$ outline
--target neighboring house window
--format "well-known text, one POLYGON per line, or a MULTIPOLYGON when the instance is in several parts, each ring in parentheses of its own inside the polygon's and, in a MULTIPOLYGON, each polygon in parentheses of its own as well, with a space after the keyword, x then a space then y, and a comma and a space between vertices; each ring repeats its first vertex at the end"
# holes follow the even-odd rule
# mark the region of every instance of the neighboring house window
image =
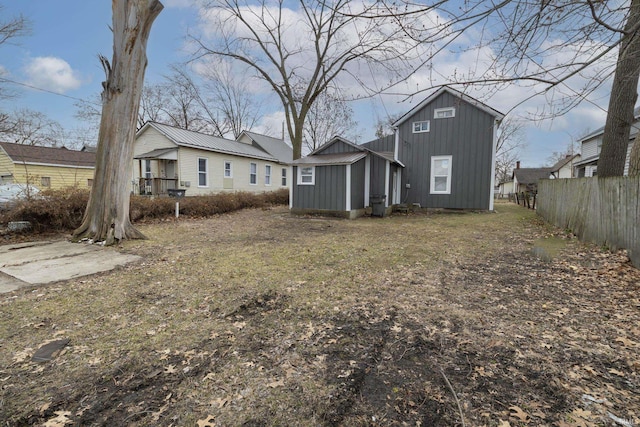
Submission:
POLYGON ((206 158, 198 158, 198 186, 201 187, 206 187, 207 185, 208 180, 207 173, 207 163, 208 163, 206 158))
POLYGON ((224 164, 224 177, 227 178, 232 178, 232 166, 230 161, 225 161, 224 164))
POLYGON ((298 185, 315 185, 315 167, 309 166, 304 167, 300 166, 298 169, 298 185))
POLYGON ((451 184, 452 156, 433 156, 431 159, 431 177, 430 194, 451 194, 451 184))
POLYGON ((447 108, 443 108, 435 109, 434 112, 434 118, 437 119, 450 118, 455 117, 455 108, 453 107, 449 107, 447 108))
POLYGON ((425 121, 421 121, 413 122, 413 133, 416 133, 429 132, 430 128, 430 122, 431 121, 427 120, 425 121))
POLYGON ((271 184, 271 165, 265 165, 265 185, 270 186, 271 184))
POLYGON ((50 177, 41 177, 41 186, 44 187, 50 187, 51 185, 51 181, 50 177))
POLYGON ((284 168, 282 170, 281 180, 281 184, 282 186, 286 186, 287 184, 287 170, 288 169, 284 168))
POLYGON ((257 164, 255 163, 250 163, 250 184, 252 185, 256 185, 257 183, 257 164))
POLYGON ((88 187, 92 187, 93 185, 93 179, 87 179, 87 183, 88 187))
POLYGON ((145 160, 145 177, 146 179, 150 179, 152 178, 151 165, 151 160, 145 160))

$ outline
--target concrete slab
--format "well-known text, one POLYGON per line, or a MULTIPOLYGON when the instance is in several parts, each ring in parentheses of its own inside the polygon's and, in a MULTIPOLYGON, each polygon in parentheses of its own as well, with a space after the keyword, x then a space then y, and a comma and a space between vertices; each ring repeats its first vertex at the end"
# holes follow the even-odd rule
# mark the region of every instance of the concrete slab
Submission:
POLYGON ((26 286, 62 281, 111 270, 116 267, 140 260, 139 256, 119 252, 112 248, 80 243, 73 243, 65 241, 55 241, 51 242, 35 242, 0 246, 0 293, 7 292, 26 286))

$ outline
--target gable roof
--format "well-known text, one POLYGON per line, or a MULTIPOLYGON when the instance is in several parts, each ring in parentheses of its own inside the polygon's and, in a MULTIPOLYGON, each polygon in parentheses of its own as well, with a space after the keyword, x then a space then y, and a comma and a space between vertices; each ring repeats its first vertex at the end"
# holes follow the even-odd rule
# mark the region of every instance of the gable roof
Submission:
POLYGON ((494 117, 498 120, 504 119, 504 114, 473 98, 457 90, 451 88, 447 86, 443 86, 430 95, 420 103, 402 116, 391 125, 396 128, 406 121, 417 112, 432 102, 443 93, 447 92, 454 96, 459 98, 494 117))
POLYGON ((291 163, 293 159, 293 148, 287 144, 284 140, 249 131, 242 131, 237 140, 238 140, 244 135, 250 138, 254 143, 277 159, 282 163, 291 163))
POLYGON ((319 147, 315 150, 305 157, 293 161, 293 164, 318 165, 332 165, 351 164, 365 157, 368 153, 382 158, 403 167, 405 166, 399 161, 393 158, 393 153, 381 152, 377 152, 365 146, 356 144, 346 139, 339 136, 334 136, 331 140, 319 147), (322 152, 337 142, 341 142, 352 147, 357 151, 339 153, 322 154, 322 152))
POLYGON ((552 169, 547 167, 545 168, 522 168, 513 170, 512 179, 515 177, 518 183, 525 185, 537 184, 539 179, 544 179, 548 178, 552 169))
POLYGON ((96 153, 92 152, 70 150, 65 148, 57 148, 27 145, 3 142, 0 142, 0 147, 14 163, 22 163, 55 166, 77 167, 90 168, 95 167, 96 153))
POLYGON ((137 133, 138 136, 145 132, 149 127, 153 128, 162 134, 178 146, 193 148, 239 156, 253 158, 275 162, 279 162, 279 160, 265 151, 255 146, 240 142, 197 132, 183 129, 155 122, 147 122, 137 133))
MULTIPOLYGON (((604 125, 594 131, 587 134, 578 140, 583 143, 588 140, 601 135, 604 134, 604 130, 605 126, 604 125)), ((633 115, 634 113, 634 121, 640 119, 640 105, 634 109, 633 115)), ((634 137, 638 130, 634 124, 636 123, 632 123, 630 134, 630 138, 634 137)))
POLYGON ((558 171, 567 164, 573 160, 577 157, 580 157, 580 154, 576 154, 572 155, 568 155, 566 156, 562 159, 558 161, 550 168, 550 172, 556 172, 558 171))

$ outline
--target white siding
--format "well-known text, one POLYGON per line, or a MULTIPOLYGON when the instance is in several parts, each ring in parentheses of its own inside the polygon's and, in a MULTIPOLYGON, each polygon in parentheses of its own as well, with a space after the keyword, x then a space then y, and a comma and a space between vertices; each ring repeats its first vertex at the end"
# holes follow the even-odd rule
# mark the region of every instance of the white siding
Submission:
POLYGON ((581 158, 586 159, 594 157, 599 155, 600 151, 599 144, 602 139, 602 136, 599 136, 582 143, 581 152, 581 158))
POLYGON ((629 173, 629 168, 631 153, 634 143, 635 142, 630 142, 628 146, 626 157, 625 165, 624 170, 624 174, 626 177, 629 173))
MULTIPOLYGON (((134 157, 157 149, 168 148, 172 148, 176 147, 176 144, 152 127, 148 127, 143 133, 137 137, 134 143, 134 157)), ((133 158, 132 178, 135 182, 139 178, 144 176, 144 162, 133 158)), ((152 177, 160 177, 165 175, 165 170, 159 170, 159 165, 157 161, 151 161, 151 169, 152 177)))

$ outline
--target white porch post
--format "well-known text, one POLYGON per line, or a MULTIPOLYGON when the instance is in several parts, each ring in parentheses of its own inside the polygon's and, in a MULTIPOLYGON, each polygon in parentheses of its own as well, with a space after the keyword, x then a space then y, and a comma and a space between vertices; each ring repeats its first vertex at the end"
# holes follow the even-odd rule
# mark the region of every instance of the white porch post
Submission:
POLYGON ((345 191, 346 195, 346 209, 347 211, 351 211, 351 165, 349 164, 347 165, 346 166, 346 187, 345 191))

